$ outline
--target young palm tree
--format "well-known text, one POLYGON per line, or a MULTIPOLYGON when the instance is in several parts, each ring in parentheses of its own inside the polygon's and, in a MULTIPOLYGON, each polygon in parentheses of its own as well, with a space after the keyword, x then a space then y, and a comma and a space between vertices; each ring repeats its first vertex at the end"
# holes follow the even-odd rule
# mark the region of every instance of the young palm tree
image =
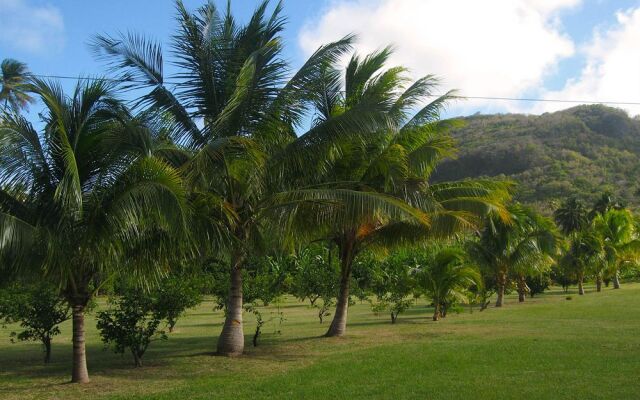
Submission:
POLYGON ((57 284, 71 307, 73 318, 73 359, 72 382, 89 382, 85 350, 84 312, 96 289, 94 278, 108 275, 118 269, 126 269, 128 274, 139 275, 161 272, 165 266, 163 262, 174 250, 179 240, 169 240, 184 232, 185 196, 180 177, 174 169, 152 153, 150 131, 130 114, 113 95, 113 86, 101 80, 80 82, 71 96, 66 96, 58 83, 35 80, 31 88, 46 106, 42 115, 43 131, 38 133, 27 120, 14 114, 6 114, 0 123, 0 214, 0 265, 24 271, 37 265, 44 278, 57 284))
POLYGON ((447 306, 446 302, 450 299, 455 299, 466 302, 468 298, 465 292, 472 286, 482 286, 481 277, 478 270, 468 262, 467 256, 463 249, 456 247, 447 247, 438 250, 429 255, 426 259, 420 259, 416 260, 417 265, 413 272, 416 278, 416 284, 427 296, 433 300, 434 308, 433 321, 438 321, 443 315, 443 309, 447 306))
MULTIPOLYGON (((614 288, 620 289, 619 276, 620 269, 627 264, 635 261, 640 253, 640 240, 637 233, 633 215, 628 209, 612 209, 603 214, 598 214, 594 219, 593 224, 593 228, 601 238, 604 245, 608 261, 606 271, 598 271, 607 273, 613 278, 614 288)), ((597 285, 597 290, 601 291, 601 272, 596 275, 597 285)))
POLYGON ((509 283, 510 275, 514 275, 517 281, 519 292, 519 299, 523 301, 526 285, 525 279, 527 274, 538 273, 549 266, 557 249, 558 241, 551 222, 535 213, 532 209, 517 204, 509 207, 511 218, 507 220, 494 217, 490 218, 482 232, 479 241, 471 244, 471 254, 483 269, 494 275, 497 283, 497 298, 495 306, 500 308, 503 304, 505 289, 509 283))
POLYGON ((27 105, 34 102, 34 100, 29 93, 28 84, 28 80, 30 75, 26 64, 13 59, 4 59, 0 65, 0 103, 6 113, 10 111, 17 112, 27 107, 27 105))
POLYGON ((507 184, 480 180, 431 184, 429 180, 432 172, 442 159, 455 154, 454 143, 446 131, 455 121, 439 121, 440 111, 453 96, 450 92, 430 102, 426 101, 437 86, 437 80, 432 76, 427 76, 412 83, 407 79, 405 69, 399 67, 384 69, 392 51, 387 48, 362 58, 354 54, 344 72, 329 65, 323 72, 322 84, 315 89, 316 124, 339 119, 355 110, 376 107, 385 118, 385 124, 363 136, 339 138, 340 150, 317 160, 317 167, 300 174, 297 179, 307 184, 355 189, 370 196, 393 202, 396 206, 391 212, 366 204, 353 204, 345 198, 346 207, 338 210, 319 225, 324 226, 323 238, 336 244, 341 262, 341 286, 334 318, 326 336, 339 336, 345 334, 346 328, 351 270, 354 259, 367 247, 389 248, 399 244, 423 241, 436 237, 444 237, 478 225, 480 219, 490 211, 505 213, 502 204, 508 196, 507 184))

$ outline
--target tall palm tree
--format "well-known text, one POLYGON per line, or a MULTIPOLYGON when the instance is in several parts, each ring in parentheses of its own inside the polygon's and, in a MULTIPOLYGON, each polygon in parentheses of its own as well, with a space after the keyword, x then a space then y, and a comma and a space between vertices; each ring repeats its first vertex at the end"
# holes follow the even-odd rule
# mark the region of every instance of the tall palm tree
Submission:
POLYGON ((458 247, 445 247, 432 253, 425 259, 416 259, 417 264, 413 272, 415 276, 417 285, 427 296, 433 300, 434 308, 433 321, 438 321, 443 314, 443 307, 446 307, 446 302, 453 298, 462 301, 467 301, 466 291, 472 286, 480 287, 482 283, 480 274, 477 268, 470 264, 464 250, 458 247))
POLYGON ((558 240, 550 221, 540 216, 531 209, 518 204, 509 207, 511 218, 507 220, 495 217, 490 218, 481 233, 479 241, 471 244, 470 251, 474 259, 485 270, 494 275, 497 283, 497 298, 495 306, 500 308, 503 304, 505 289, 509 282, 510 276, 515 276, 519 294, 519 300, 523 301, 526 285, 525 279, 527 274, 538 273, 549 267, 553 261, 552 256, 557 251, 558 240))
POLYGON ((640 254, 640 242, 633 215, 628 209, 612 209, 603 214, 599 214, 594 218, 593 227, 602 240, 607 256, 607 267, 605 271, 599 271, 596 275, 597 290, 601 291, 602 272, 606 272, 613 278, 614 288, 620 289, 619 276, 620 269, 627 264, 635 262, 640 254))
POLYGON ((46 106, 42 116, 43 131, 38 133, 27 120, 15 114, 5 114, 0 123, 0 216, 0 265, 20 272, 37 265, 44 279, 56 283, 72 309, 73 321, 73 359, 72 382, 84 383, 89 381, 85 350, 85 331, 84 312, 96 289, 95 277, 108 275, 119 269, 126 269, 128 274, 142 276, 163 271, 166 260, 180 241, 174 239, 184 231, 186 198, 180 177, 174 169, 155 155, 149 144, 153 135, 140 121, 132 117, 114 96, 112 84, 100 80, 80 82, 71 96, 64 95, 59 83, 33 80, 33 90, 46 106))
POLYGON ((379 111, 381 106, 374 104, 343 113, 340 117, 319 123, 298 137, 296 132, 314 101, 312 88, 319 84, 325 66, 333 64, 351 47, 352 36, 319 48, 298 71, 290 75, 287 65, 282 58, 282 7, 280 3, 267 15, 268 1, 261 2, 246 24, 239 25, 228 7, 221 13, 212 2, 191 13, 179 0, 176 4, 178 28, 172 44, 174 58, 172 62, 179 72, 166 81, 163 74, 163 51, 158 43, 135 34, 97 37, 94 44, 95 53, 108 61, 118 77, 127 82, 125 88, 147 90, 136 105, 162 114, 169 128, 169 138, 189 156, 181 167, 189 184, 192 199, 203 222, 198 227, 201 256, 219 252, 229 266, 230 278, 224 325, 217 346, 218 355, 240 355, 244 350, 242 276, 245 260, 265 247, 265 232, 271 237, 281 226, 283 235, 295 227, 293 215, 305 213, 300 226, 311 224, 310 218, 318 218, 346 198, 352 199, 355 209, 367 204, 403 213, 404 209, 388 198, 370 196, 349 188, 337 191, 327 187, 305 187, 293 178, 320 168, 319 161, 341 148, 335 142, 337 137, 360 137, 379 126, 386 119, 379 111))
POLYGON ((30 75, 26 64, 13 59, 4 59, 0 65, 0 103, 5 112, 11 111, 16 112, 27 107, 27 105, 34 102, 34 100, 29 93, 28 82, 30 75))
POLYGON ((345 334, 349 300, 349 287, 352 265, 358 254, 368 247, 389 248, 400 244, 420 242, 438 237, 445 237, 478 225, 482 217, 491 211, 504 214, 503 202, 508 196, 508 185, 504 183, 476 180, 430 184, 430 175, 441 160, 456 153, 454 143, 447 130, 456 121, 440 121, 440 112, 452 98, 453 93, 448 93, 428 102, 439 81, 431 75, 411 82, 406 75, 406 69, 399 67, 385 68, 392 52, 389 47, 363 57, 353 55, 344 71, 329 65, 322 73, 322 84, 316 87, 316 125, 338 119, 357 110, 377 108, 385 119, 384 124, 362 136, 339 138, 340 151, 316 160, 317 166, 296 178, 302 182, 319 186, 331 186, 337 189, 352 188, 373 198, 386 199, 394 204, 394 208, 384 210, 367 204, 363 207, 345 198, 346 206, 335 211, 336 218, 327 218, 319 225, 323 227, 322 237, 336 244, 341 263, 341 286, 333 321, 325 336, 339 336, 345 334))

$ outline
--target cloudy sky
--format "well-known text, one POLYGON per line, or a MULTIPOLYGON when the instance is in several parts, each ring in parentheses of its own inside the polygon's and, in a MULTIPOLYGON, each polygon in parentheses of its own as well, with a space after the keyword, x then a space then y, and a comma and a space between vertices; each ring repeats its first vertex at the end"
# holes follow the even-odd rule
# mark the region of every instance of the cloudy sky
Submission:
MULTIPOLYGON (((488 100, 475 100, 470 97, 538 98, 587 101, 640 102, 640 0, 303 0, 287 0, 284 5, 290 21, 286 32, 287 56, 294 65, 298 64, 319 45, 352 32, 359 34, 358 52, 369 52, 389 44, 396 48, 392 63, 407 66, 415 77, 434 73, 442 79, 442 91, 453 88, 471 98, 458 104, 449 112, 459 114, 499 112, 540 113, 570 107, 568 103, 488 100)), ((27 62, 34 73, 57 75, 94 75, 102 72, 101 65, 93 60, 86 44, 94 34, 135 30, 168 42, 173 25, 173 0, 120 0, 98 1, 61 0, 0 0, 0 58, 12 57, 27 62)), ((257 0, 236 0, 233 5, 240 17, 246 17, 255 7, 257 0)), ((634 115, 640 114, 640 106, 621 106, 634 115)), ((190 7, 196 7, 205 0, 184 1, 190 7)))

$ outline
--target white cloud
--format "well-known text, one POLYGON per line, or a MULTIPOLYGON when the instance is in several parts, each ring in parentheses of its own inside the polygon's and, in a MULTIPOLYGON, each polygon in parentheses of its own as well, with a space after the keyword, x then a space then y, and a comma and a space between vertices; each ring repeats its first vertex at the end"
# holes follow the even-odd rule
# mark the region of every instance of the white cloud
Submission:
MULTIPOLYGON (((334 40, 350 32, 358 33, 360 39, 356 47, 362 53, 369 52, 388 44, 394 44, 396 51, 391 63, 409 67, 415 76, 433 73, 443 78, 443 89, 458 88, 464 96, 517 96, 540 86, 546 75, 552 73, 560 60, 573 55, 575 51, 573 41, 563 32, 558 15, 560 11, 579 5, 582 0, 493 0, 489 1, 469 0, 343 0, 334 2, 320 17, 303 28, 299 36, 299 43, 306 53, 310 53, 321 44, 334 40)), ((464 111, 469 112, 482 107, 484 103, 466 101, 464 111)))
MULTIPOLYGON (((617 24, 605 31, 596 31, 591 41, 579 50, 586 57, 586 64, 577 78, 570 79, 562 89, 555 91, 546 91, 541 94, 548 98, 572 99, 598 101, 640 102, 640 8, 636 8, 617 13, 617 24)), ((535 107, 534 112, 553 111, 564 107, 554 104, 542 104, 535 107)), ((632 115, 640 114, 640 106, 625 106, 618 106, 625 109, 632 115)))
POLYGON ((56 7, 46 4, 40 4, 36 5, 27 0, 0 0, 0 42, 9 48, 32 53, 49 53, 61 50, 64 44, 64 21, 61 13, 56 7))

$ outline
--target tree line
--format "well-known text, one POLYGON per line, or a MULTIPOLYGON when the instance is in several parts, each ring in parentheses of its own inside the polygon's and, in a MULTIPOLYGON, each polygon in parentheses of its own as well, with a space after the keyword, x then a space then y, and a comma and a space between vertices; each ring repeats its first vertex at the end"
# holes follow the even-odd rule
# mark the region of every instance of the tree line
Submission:
POLYGON ((71 93, 65 93, 59 83, 29 74, 25 65, 10 59, 2 63, 0 138, 0 267, 7 297, 0 303, 7 322, 21 321, 27 333, 17 335, 49 343, 60 322, 71 317, 73 350, 72 382, 89 382, 85 345, 85 315, 102 291, 113 295, 108 308, 96 314, 102 339, 117 351, 130 351, 137 366, 152 340, 165 339, 184 310, 197 304, 203 294, 214 295, 226 317, 217 344, 218 355, 235 356, 244 353, 244 311, 256 314, 255 345, 265 321, 256 302, 269 303, 287 292, 314 305, 320 321, 332 317, 325 336, 345 335, 351 298, 371 299, 373 309, 390 313, 392 323, 411 305, 410 299, 425 294, 433 303, 435 321, 462 302, 486 305, 495 291, 498 307, 513 286, 523 302, 531 277, 544 275, 552 265, 562 265, 562 279, 582 281, 593 274, 598 282, 632 263, 636 237, 635 217, 620 207, 600 208, 565 230, 566 212, 555 215, 571 244, 566 251, 552 220, 510 200, 515 188, 509 181, 482 179, 431 182, 431 175, 442 161, 455 155, 455 144, 449 132, 459 121, 439 119, 453 93, 434 98, 438 80, 431 75, 412 81, 404 67, 387 67, 392 51, 389 47, 364 56, 353 53, 353 34, 320 47, 294 72, 282 56, 284 20, 280 2, 268 13, 269 1, 262 2, 245 24, 236 20, 228 7, 220 10, 211 2, 191 12, 180 1, 176 2, 177 26, 168 55, 159 42, 134 33, 95 36, 91 46, 97 58, 105 62, 109 78, 81 79, 71 93), (44 107, 35 126, 19 110, 36 99, 44 107), (46 280, 48 289, 20 290, 46 280), (165 78, 164 65, 169 62, 177 72, 165 78), (123 102, 124 92, 137 96, 133 102, 123 102), (626 229, 619 226, 625 214, 631 223, 626 229), (595 265, 608 265, 595 274, 595 265))

